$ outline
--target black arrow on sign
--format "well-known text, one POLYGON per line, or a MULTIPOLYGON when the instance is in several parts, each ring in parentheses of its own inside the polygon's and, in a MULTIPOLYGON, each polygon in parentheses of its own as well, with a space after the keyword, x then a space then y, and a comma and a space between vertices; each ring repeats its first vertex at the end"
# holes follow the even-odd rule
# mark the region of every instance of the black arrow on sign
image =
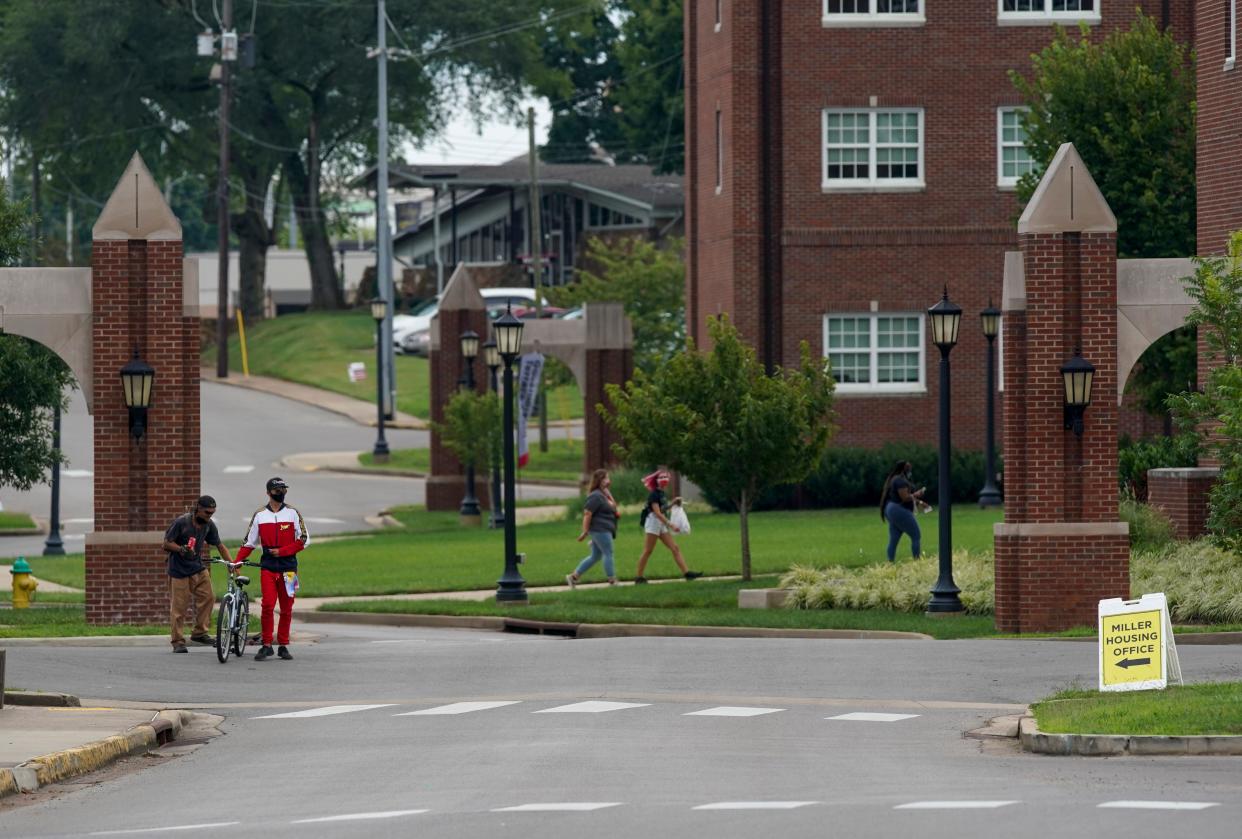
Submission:
POLYGON ((1117 666, 1123 668, 1127 669, 1132 666, 1145 665, 1149 665, 1152 660, 1148 657, 1144 658, 1131 659, 1127 658, 1123 659, 1117 663, 1117 666))

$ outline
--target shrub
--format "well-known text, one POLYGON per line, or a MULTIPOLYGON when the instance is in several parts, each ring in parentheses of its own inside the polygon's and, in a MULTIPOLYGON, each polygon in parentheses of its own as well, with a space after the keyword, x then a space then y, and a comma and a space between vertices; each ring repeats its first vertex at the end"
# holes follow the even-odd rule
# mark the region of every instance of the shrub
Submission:
POLYGON ((1129 524, 1129 537, 1132 550, 1148 551, 1161 550, 1176 540, 1172 523, 1162 511, 1149 505, 1130 498, 1122 498, 1119 509, 1121 519, 1129 524))
MULTIPOLYGON (((786 607, 797 609, 846 608, 851 609, 883 609, 919 614, 926 609, 931 588, 938 577, 938 561, 936 557, 925 556, 919 559, 896 563, 878 563, 851 570, 835 566, 824 570, 795 564, 782 578, 780 587, 792 590, 786 607)), ((961 591, 960 598, 968 614, 992 614, 994 610, 994 592, 993 561, 991 556, 959 551, 954 554, 954 579, 961 591)))
POLYGON ((1192 467, 1198 464, 1199 448, 1198 436, 1193 433, 1185 433, 1170 437, 1160 437, 1135 441, 1124 435, 1119 439, 1118 458, 1119 484, 1123 493, 1128 494, 1138 501, 1143 502, 1147 500, 1147 470, 1155 468, 1192 467))
POLYGON ((1208 538, 1189 542, 1174 542, 1163 551, 1135 552, 1131 562, 1132 592, 1136 596, 1143 593, 1164 592, 1168 599, 1171 616, 1175 622, 1242 623, 1242 565, 1237 556, 1216 546, 1208 538))
MULTIPOLYGON (((877 450, 849 447, 829 448, 809 477, 799 485, 781 485, 761 494, 753 509, 758 510, 808 508, 876 507, 878 516, 879 496, 888 472, 898 460, 909 460, 913 465, 913 475, 916 486, 928 486, 927 499, 934 504, 939 502, 938 457, 935 447, 920 444, 894 443, 877 450)), ((981 451, 953 450, 950 466, 954 503, 974 503, 984 481, 984 455, 981 451)), ((734 512, 732 506, 725 500, 705 493, 707 500, 719 509, 734 512)))

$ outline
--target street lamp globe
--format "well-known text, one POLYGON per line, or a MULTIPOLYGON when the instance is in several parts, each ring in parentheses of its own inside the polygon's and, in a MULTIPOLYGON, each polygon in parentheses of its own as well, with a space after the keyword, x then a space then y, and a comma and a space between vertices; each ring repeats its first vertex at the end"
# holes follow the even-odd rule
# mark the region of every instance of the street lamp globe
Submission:
POLYGON ((132 409, 145 409, 150 406, 151 394, 155 371, 152 367, 140 358, 136 348, 132 360, 122 367, 120 374, 122 380, 124 397, 126 407, 132 409))
POLYGON ((489 338, 482 346, 484 354, 485 364, 494 373, 501 363, 498 347, 495 340, 489 338))
POLYGON ((942 300, 928 310, 928 314, 931 325, 933 343, 944 352, 951 350, 957 342, 962 309, 948 299, 946 286, 942 300))
POLYGON ((459 337, 462 356, 468 360, 472 360, 477 357, 480 345, 479 335, 472 330, 466 329, 459 337))
POLYGON ((1090 403, 1095 369, 1093 365, 1082 357, 1080 350, 1076 349, 1075 355, 1059 369, 1063 378, 1065 412, 1064 427, 1081 437, 1084 430, 1083 416, 1090 403))
POLYGON ((370 300, 370 309, 373 320, 380 321, 384 320, 387 314, 387 301, 380 297, 376 297, 370 300))
POLYGON ((524 327, 524 323, 512 314, 511 308, 507 307, 506 312, 493 322, 493 328, 500 355, 509 363, 520 354, 524 327))
POLYGON ((981 313, 981 317, 983 333, 986 338, 990 340, 994 339, 998 336, 999 332, 1002 315, 1001 311, 993 306, 992 302, 990 299, 988 306, 981 313))

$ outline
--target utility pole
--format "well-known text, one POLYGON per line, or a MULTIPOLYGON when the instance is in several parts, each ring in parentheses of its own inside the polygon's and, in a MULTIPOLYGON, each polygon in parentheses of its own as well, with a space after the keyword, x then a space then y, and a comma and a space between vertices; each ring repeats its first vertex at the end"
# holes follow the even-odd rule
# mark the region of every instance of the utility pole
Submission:
POLYGON ((384 409, 387 416, 393 416, 395 408, 395 377, 392 330, 394 307, 394 293, 392 272, 391 239, 388 221, 388 160, 387 55, 386 35, 387 19, 384 0, 377 0, 377 41, 378 53, 377 174, 376 205, 377 213, 376 236, 377 265, 376 276, 378 296, 386 302, 386 311, 381 330, 383 371, 385 375, 384 409))
POLYGON ((74 239, 74 219, 72 195, 68 195, 66 201, 66 255, 67 265, 72 266, 74 263, 74 255, 73 251, 74 239))
POLYGON ((217 378, 228 378, 228 320, 229 272, 229 129, 231 98, 231 63, 236 57, 236 35, 233 29, 233 0, 223 0, 220 48, 220 92, 218 133, 219 137, 219 149, 217 203, 218 249, 217 342, 217 378), (231 37, 234 41, 233 54, 229 55, 225 41, 231 37))
MULTIPOLYGON (((535 107, 528 107, 528 130, 530 189, 530 214, 531 215, 533 284, 535 296, 536 318, 541 319, 543 315, 542 286, 542 255, 541 202, 538 169, 538 157, 535 128, 535 107)), ((539 390, 539 447, 541 452, 548 452, 548 446, 546 392, 543 375, 541 376, 539 390)))

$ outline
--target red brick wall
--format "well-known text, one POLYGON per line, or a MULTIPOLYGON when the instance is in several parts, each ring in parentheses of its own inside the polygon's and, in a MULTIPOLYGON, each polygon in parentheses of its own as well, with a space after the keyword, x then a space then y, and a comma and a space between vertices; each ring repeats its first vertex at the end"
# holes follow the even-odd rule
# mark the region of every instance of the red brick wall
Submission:
POLYGON ((621 442, 619 437, 603 420, 595 406, 601 404, 611 407, 606 397, 604 385, 608 383, 624 383, 633 377, 633 350, 610 349, 606 350, 587 350, 586 355, 586 381, 584 389, 584 435, 585 439, 583 475, 588 477, 594 469, 612 466, 618 461, 612 450, 613 444, 621 442))
POLYGON ((1099 599, 1130 596, 1128 536, 1122 535, 1058 536, 1024 536, 997 536, 995 540, 996 610, 996 630, 1005 633, 1056 631, 1076 626, 1096 624, 1099 599))
MULTIPOLYGON (((935 303, 944 284, 965 312, 961 345, 953 351, 954 444, 962 448, 983 448, 985 354, 976 316, 991 297, 999 302, 1004 251, 1015 248, 1014 223, 1019 209, 1014 193, 996 187, 996 107, 1020 104, 1006 71, 1030 67, 1029 56, 1051 41, 1051 26, 997 26, 995 5, 953 0, 929 4, 927 24, 912 28, 826 28, 821 25, 822 0, 724 0, 721 31, 715 32, 715 0, 686 0, 688 325, 692 338, 704 344, 706 317, 726 311, 764 356, 764 336, 775 340, 774 361, 795 364, 800 340, 821 351, 824 313, 867 309, 874 299, 881 310, 922 311, 935 303), (821 112, 826 106, 867 107, 873 95, 878 105, 924 108, 925 191, 913 193, 824 194, 821 190, 821 112), (717 195, 715 113, 719 106, 724 122, 724 180, 717 195), (764 269, 764 247, 775 255, 764 269)), ((841 397, 841 445, 875 446, 890 440, 936 441, 935 348, 928 347, 923 395, 841 397)), ((1144 0, 1134 4, 1104 3, 1104 23, 1092 31, 1103 34, 1128 25, 1137 4, 1159 20, 1163 3, 1144 0)), ((1191 3, 1170 3, 1173 31, 1191 35, 1191 3)))
POLYGON ((1209 509, 1209 494, 1219 475, 1218 470, 1155 469, 1148 472, 1148 504, 1159 509, 1172 521, 1176 537, 1180 539, 1194 539, 1206 534, 1209 509))
MULTIPOLYGON (((1227 72, 1224 68, 1228 19, 1226 0, 1197 0, 1195 5, 1198 121, 1197 146, 1197 248, 1200 255, 1219 255, 1224 253, 1229 234, 1242 228, 1242 191, 1238 184, 1239 171, 1242 166, 1242 133, 1239 129, 1239 116, 1242 112, 1242 55, 1237 56, 1237 66, 1227 72)), ((1242 31, 1240 31, 1238 52, 1242 52, 1242 31)))
MULTIPOLYGON (((200 485, 199 330, 196 319, 184 316, 182 273, 182 245, 180 241, 107 240, 94 242, 92 257, 94 419, 94 529, 97 534, 112 532, 162 533, 175 517, 188 510, 203 489, 200 485), (129 422, 118 374, 135 352, 156 370, 145 437, 136 445, 129 432, 129 422)), ((115 545, 86 544, 87 585, 86 616, 90 623, 163 622, 167 619, 167 579, 158 536, 143 544, 115 545)))

